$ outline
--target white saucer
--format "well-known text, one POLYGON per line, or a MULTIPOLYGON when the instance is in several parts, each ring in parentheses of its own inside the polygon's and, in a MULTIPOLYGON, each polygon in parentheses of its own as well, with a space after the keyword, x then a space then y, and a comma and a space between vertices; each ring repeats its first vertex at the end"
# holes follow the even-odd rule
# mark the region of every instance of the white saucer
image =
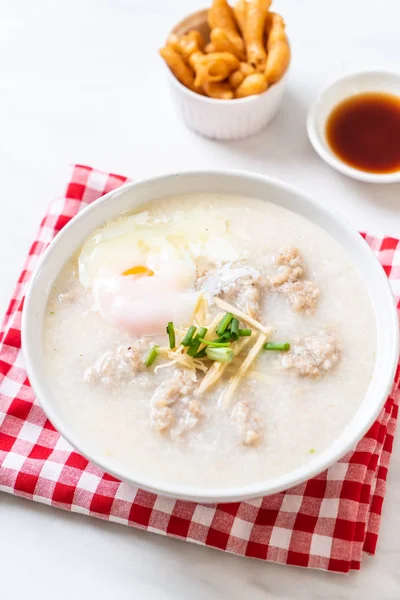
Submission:
POLYGON ((400 96, 400 74, 388 71, 375 69, 377 70, 364 71, 351 74, 337 80, 325 89, 310 108, 307 119, 307 130, 310 141, 316 151, 324 161, 337 170, 348 176, 365 182, 378 183, 389 183, 400 182, 400 171, 383 174, 370 173, 352 167, 341 161, 332 151, 327 142, 325 134, 325 128, 328 117, 335 106, 345 99, 353 95, 368 92, 383 92, 400 96))

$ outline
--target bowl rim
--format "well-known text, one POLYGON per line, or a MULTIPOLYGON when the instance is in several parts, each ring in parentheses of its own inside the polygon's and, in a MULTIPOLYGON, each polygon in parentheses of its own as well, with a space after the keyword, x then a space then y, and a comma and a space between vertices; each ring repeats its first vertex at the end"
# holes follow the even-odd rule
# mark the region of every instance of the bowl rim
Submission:
MULTIPOLYGON (((164 60, 162 61, 167 70, 170 81, 174 82, 179 90, 185 92, 188 96, 212 105, 221 106, 233 105, 237 106, 252 102, 265 96, 273 89, 281 84, 285 84, 291 63, 291 54, 289 63, 283 76, 275 83, 268 87, 265 91, 260 94, 255 94, 242 98, 222 99, 214 98, 194 92, 182 84, 174 75, 164 60)), ((168 35, 174 34, 174 30, 187 19, 195 15, 204 14, 207 21, 208 8, 204 8, 190 13, 178 21, 170 30, 168 35)), ((288 43, 290 48, 290 41, 288 37, 288 43)))
MULTIPOLYGON (((370 183, 395 183, 400 182, 400 170, 390 173, 372 173, 352 167, 344 162, 334 154, 327 144, 325 145, 318 132, 317 125, 317 117, 319 105, 323 98, 334 88, 339 84, 343 82, 349 82, 363 76, 368 76, 385 75, 397 79, 400 83, 400 73, 386 69, 376 67, 350 72, 341 77, 333 79, 320 91, 309 109, 307 117, 306 126, 309 139, 314 149, 320 157, 329 165, 341 173, 359 181, 370 183)), ((345 97, 348 98, 356 94, 350 93, 345 97)), ((328 116, 324 120, 324 125, 326 125, 328 116)), ((391 93, 389 89, 387 93, 391 93)))
MULTIPOLYGON (((213 170, 191 170, 145 178, 127 183, 101 197, 86 207, 72 219, 56 236, 42 255, 29 283, 25 298, 22 320, 22 346, 29 380, 42 408, 57 431, 80 453, 101 469, 122 481, 157 494, 191 501, 208 503, 225 502, 235 502, 281 492, 300 484, 322 472, 345 455, 365 434, 377 418, 391 389, 395 375, 399 354, 399 323, 395 300, 387 277, 382 267, 365 240, 348 222, 335 211, 293 186, 275 178, 248 171, 229 169, 217 169, 213 170), (231 177, 254 181, 274 187, 297 196, 315 210, 323 213, 344 231, 359 247, 361 253, 368 257, 371 269, 379 279, 387 299, 386 308, 390 313, 390 324, 391 343, 388 351, 390 358, 386 365, 385 378, 380 386, 380 392, 368 419, 357 426, 349 441, 325 457, 333 446, 311 460, 304 470, 304 465, 281 476, 260 482, 223 488, 207 487, 174 483, 147 476, 119 466, 116 468, 107 457, 97 456, 96 452, 87 447, 84 439, 73 431, 73 427, 68 424, 57 411, 51 393, 46 394, 42 381, 36 372, 35 364, 40 354, 41 342, 33 334, 30 327, 30 320, 38 318, 34 311, 34 299, 36 283, 49 259, 56 250, 60 242, 77 223, 85 219, 105 203, 110 202, 113 198, 138 187, 164 182, 177 177, 199 177, 205 178, 216 177, 231 177)), ((68 256, 64 256, 63 264, 73 255, 72 251, 68 256)))

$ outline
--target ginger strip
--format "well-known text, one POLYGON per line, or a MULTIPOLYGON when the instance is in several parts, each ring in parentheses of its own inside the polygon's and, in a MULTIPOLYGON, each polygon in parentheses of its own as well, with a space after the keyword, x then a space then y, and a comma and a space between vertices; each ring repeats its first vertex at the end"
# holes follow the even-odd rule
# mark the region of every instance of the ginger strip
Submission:
MULTIPOLYGON (((214 362, 208 371, 195 393, 196 396, 201 394, 217 383, 217 382, 222 376, 226 369, 229 365, 229 363, 224 363, 214 362)), ((240 353, 250 341, 252 337, 246 337, 241 339, 232 346, 233 351, 235 356, 239 355, 240 353)))
POLYGON ((256 342, 234 376, 226 389, 222 395, 220 401, 223 409, 227 409, 229 406, 233 396, 241 380, 244 376, 259 353, 263 345, 266 341, 269 335, 261 333, 256 342))
MULTIPOLYGON (((170 367, 176 364, 188 369, 193 372, 200 370, 207 373, 207 366, 203 364, 202 360, 195 359, 185 354, 179 354, 169 362, 156 366, 154 370, 155 373, 162 369, 170 367)), ((173 356, 171 352, 170 357, 173 356)))
POLYGON ((251 325, 263 333, 269 335, 271 331, 271 328, 265 326, 260 323, 252 317, 223 300, 215 296, 214 301, 217 305, 219 307, 228 312, 230 312, 235 316, 242 320, 251 325))
POLYGON ((204 294, 200 294, 197 300, 194 311, 193 316, 193 320, 196 326, 198 327, 205 323, 208 313, 208 300, 204 294))
MULTIPOLYGON (((180 345, 176 350, 172 350, 168 347, 158 347, 158 353, 165 355, 172 360, 171 361, 155 367, 156 374, 161 369, 169 367, 178 364, 190 369, 197 369, 207 373, 208 368, 200 359, 196 359, 187 355, 183 346, 180 345)), ((223 317, 223 313, 218 313, 208 327, 208 330, 205 339, 209 339, 214 335, 219 323, 223 317)), ((199 346, 199 351, 204 347, 204 343, 199 346)), ((183 338, 187 330, 181 330, 183 333, 183 338)))
POLYGON ((209 325, 207 326, 208 330, 206 335, 204 339, 205 339, 209 340, 211 336, 215 334, 217 328, 219 323, 222 319, 224 315, 223 313, 218 313, 209 325))

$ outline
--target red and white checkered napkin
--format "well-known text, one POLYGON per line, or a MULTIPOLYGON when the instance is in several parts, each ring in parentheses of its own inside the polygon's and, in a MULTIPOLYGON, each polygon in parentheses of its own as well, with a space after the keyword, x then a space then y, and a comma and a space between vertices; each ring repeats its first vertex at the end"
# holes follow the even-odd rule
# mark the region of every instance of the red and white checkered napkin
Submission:
MULTIPOLYGON (((377 541, 389 462, 398 411, 400 368, 391 393, 378 419, 354 451, 319 476, 284 493, 240 503, 207 505, 165 498, 130 486, 103 472, 77 453, 54 429, 38 404, 28 380, 21 351, 21 315, 26 285, 45 247, 63 226, 83 207, 126 181, 125 177, 96 171, 89 167, 75 165, 64 196, 55 200, 42 222, 37 240, 33 244, 5 318, 0 336, 0 490, 66 509, 176 537, 242 555, 276 562, 341 572, 359 568, 363 550, 374 555, 377 541)), ((396 292, 400 290, 400 243, 398 239, 365 237, 379 258, 396 292)))

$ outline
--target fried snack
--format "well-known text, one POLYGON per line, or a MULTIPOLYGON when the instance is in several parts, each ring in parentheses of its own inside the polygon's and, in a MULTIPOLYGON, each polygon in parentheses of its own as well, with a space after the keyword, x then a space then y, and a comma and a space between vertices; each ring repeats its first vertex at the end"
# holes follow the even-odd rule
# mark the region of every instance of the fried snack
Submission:
POLYGON ((207 95, 212 98, 228 100, 233 99, 234 95, 229 83, 225 82, 213 82, 209 81, 204 84, 204 90, 207 95))
POLYGON ((249 0, 247 8, 247 14, 245 24, 244 37, 247 55, 247 61, 260 72, 264 71, 267 57, 264 41, 264 34, 266 21, 269 8, 271 4, 271 0, 249 0))
POLYGON ((180 38, 180 44, 182 51, 183 56, 188 59, 194 52, 203 51, 205 46, 205 41, 203 37, 199 31, 193 30, 180 38))
POLYGON ((242 36, 244 36, 245 27, 247 16, 247 7, 248 5, 247 0, 238 0, 238 1, 233 8, 234 15, 242 36))
POLYGON ((266 42, 268 39, 269 33, 272 25, 272 21, 273 17, 276 13, 272 12, 273 11, 268 11, 265 23, 265 28, 266 42))
POLYGON ((215 44, 211 42, 210 42, 205 46, 204 51, 204 53, 208 54, 209 53, 214 53, 218 51, 218 50, 215 44))
POLYGON ((204 86, 205 83, 210 82, 219 82, 227 78, 235 70, 239 67, 239 60, 232 54, 225 52, 221 52, 205 54, 198 52, 191 55, 189 62, 196 75, 194 85, 197 86, 204 86))
POLYGON ((279 15, 275 13, 271 13, 271 22, 267 26, 268 39, 267 44, 268 54, 265 69, 265 75, 269 85, 279 81, 287 70, 290 60, 290 49, 285 30, 285 24, 283 18, 279 15))
POLYGON ((240 70, 235 70, 229 77, 229 83, 231 87, 235 90, 242 82, 244 80, 245 76, 240 70))
POLYGON ((185 86, 193 91, 199 92, 199 87, 195 83, 195 79, 193 71, 190 68, 185 62, 181 54, 176 51, 170 44, 165 47, 161 48, 159 52, 176 78, 185 86))
POLYGON ((224 30, 232 43, 240 54, 244 52, 244 43, 239 33, 232 8, 228 4, 227 0, 213 0, 213 3, 208 12, 208 22, 210 29, 220 28, 224 30))
POLYGON ((176 34, 170 34, 167 41, 167 45, 173 48, 177 52, 182 55, 187 62, 189 58, 194 52, 198 52, 203 50, 205 45, 204 39, 200 32, 192 29, 189 33, 179 38, 176 34))
POLYGON ((255 73, 255 68, 251 65, 250 64, 245 62, 241 62, 239 66, 239 68, 240 72, 244 74, 245 76, 255 73))
POLYGON ((168 37, 167 41, 166 46, 171 48, 176 52, 182 55, 182 51, 179 37, 175 34, 170 34, 168 37))
POLYGON ((235 55, 240 61, 245 59, 245 51, 238 51, 237 47, 233 44, 225 30, 220 28, 216 28, 210 31, 210 42, 205 48, 205 53, 220 52, 228 52, 235 55))
POLYGON ((232 88, 236 89, 242 82, 246 76, 251 74, 255 72, 255 68, 245 62, 240 62, 239 69, 235 71, 231 74, 229 78, 229 82, 232 88))
POLYGON ((248 96, 260 94, 267 90, 268 84, 264 74, 260 73, 252 73, 245 78, 235 91, 234 98, 243 98, 248 96))
POLYGON ((183 35, 170 34, 165 47, 159 51, 174 75, 184 86, 197 93, 220 99, 242 98, 263 93, 270 85, 279 81, 287 69, 290 61, 290 49, 285 30, 285 23, 281 16, 268 10, 272 0, 237 0, 233 8, 228 4, 228 0, 212 0, 212 5, 207 14, 208 23, 210 28, 210 39, 207 45, 200 31, 192 30, 183 35))
POLYGON ((290 47, 286 42, 278 41, 272 47, 268 54, 265 72, 266 80, 271 84, 278 82, 287 70, 290 60, 290 47))
POLYGON ((285 23, 283 18, 279 14, 272 12, 268 12, 266 23, 267 49, 269 51, 274 43, 278 41, 282 41, 287 42, 287 38, 285 30, 285 23))

